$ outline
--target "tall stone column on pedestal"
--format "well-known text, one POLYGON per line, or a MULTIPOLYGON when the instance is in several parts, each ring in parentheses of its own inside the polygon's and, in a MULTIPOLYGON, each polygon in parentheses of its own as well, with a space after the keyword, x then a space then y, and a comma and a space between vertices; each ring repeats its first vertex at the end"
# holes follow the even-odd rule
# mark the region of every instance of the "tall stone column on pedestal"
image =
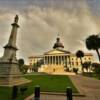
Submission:
POLYGON ((11 86, 24 84, 30 82, 30 81, 22 77, 21 73, 19 69, 19 66, 18 61, 16 57, 16 51, 18 50, 16 45, 17 33, 17 29, 19 28, 18 21, 19 20, 18 15, 16 15, 14 21, 14 22, 15 23, 11 24, 12 26, 11 34, 9 38, 9 40, 7 44, 7 45, 4 46, 4 52, 3 56, 0 60, 0 86, 11 86))

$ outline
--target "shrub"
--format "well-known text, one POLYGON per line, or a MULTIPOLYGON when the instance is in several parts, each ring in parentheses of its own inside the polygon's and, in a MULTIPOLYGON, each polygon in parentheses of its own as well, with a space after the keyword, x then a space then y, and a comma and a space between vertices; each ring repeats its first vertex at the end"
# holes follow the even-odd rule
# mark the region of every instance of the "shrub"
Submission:
POLYGON ((77 75, 78 71, 78 68, 73 68, 73 73, 74 71, 77 75))

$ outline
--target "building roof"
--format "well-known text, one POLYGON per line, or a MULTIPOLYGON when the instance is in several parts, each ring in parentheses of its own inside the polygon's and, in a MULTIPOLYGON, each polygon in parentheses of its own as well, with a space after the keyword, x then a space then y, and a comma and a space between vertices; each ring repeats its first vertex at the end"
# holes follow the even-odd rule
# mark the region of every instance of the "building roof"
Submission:
MULTIPOLYGON (((93 56, 93 54, 91 53, 84 53, 84 56, 93 56)), ((75 56, 77 55, 72 53, 71 55, 75 56)))
POLYGON ((34 58, 42 58, 44 56, 42 55, 38 55, 36 56, 32 56, 28 57, 29 59, 34 58))

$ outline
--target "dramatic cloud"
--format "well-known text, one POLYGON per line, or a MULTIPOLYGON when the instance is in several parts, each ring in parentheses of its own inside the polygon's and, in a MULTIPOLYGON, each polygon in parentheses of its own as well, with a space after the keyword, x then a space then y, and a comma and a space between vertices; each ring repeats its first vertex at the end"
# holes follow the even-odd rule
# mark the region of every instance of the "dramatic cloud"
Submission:
POLYGON ((44 0, 38 0, 38 3, 37 1, 33 2, 36 4, 30 4, 30 6, 24 7, 22 8, 24 9, 11 9, 11 7, 8 9, 1 8, 0 11, 0 54, 3 53, 2 45, 3 47, 7 42, 10 32, 11 27, 10 26, 11 22, 13 22, 13 16, 14 18, 15 14, 19 14, 20 19, 19 22, 20 28, 18 32, 18 40, 17 38, 18 43, 17 44, 19 48, 18 55, 18 57, 23 57, 26 59, 30 56, 38 54, 40 55, 47 51, 52 49, 58 33, 61 33, 61 40, 65 47, 65 50, 68 50, 74 53, 75 52, 80 49, 84 50, 84 52, 87 52, 84 41, 88 35, 93 34, 99 33, 100 31, 98 25, 99 27, 100 23, 97 18, 90 9, 90 8, 86 2, 75 2, 71 0, 70 2, 65 0, 62 2, 59 0, 55 2, 53 2, 54 0, 50 0, 53 1, 51 2, 48 0, 47 1, 49 2, 41 2, 44 0))

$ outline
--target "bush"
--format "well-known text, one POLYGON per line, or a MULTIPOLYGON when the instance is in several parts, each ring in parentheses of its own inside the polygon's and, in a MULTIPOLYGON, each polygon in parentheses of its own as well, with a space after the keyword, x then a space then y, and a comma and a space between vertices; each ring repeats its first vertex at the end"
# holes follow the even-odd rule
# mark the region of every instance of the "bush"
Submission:
POLYGON ((93 70, 96 74, 100 74, 100 64, 96 63, 92 63, 92 66, 93 70))
POLYGON ((73 68, 73 73, 74 71, 77 75, 78 73, 78 68, 73 68))

